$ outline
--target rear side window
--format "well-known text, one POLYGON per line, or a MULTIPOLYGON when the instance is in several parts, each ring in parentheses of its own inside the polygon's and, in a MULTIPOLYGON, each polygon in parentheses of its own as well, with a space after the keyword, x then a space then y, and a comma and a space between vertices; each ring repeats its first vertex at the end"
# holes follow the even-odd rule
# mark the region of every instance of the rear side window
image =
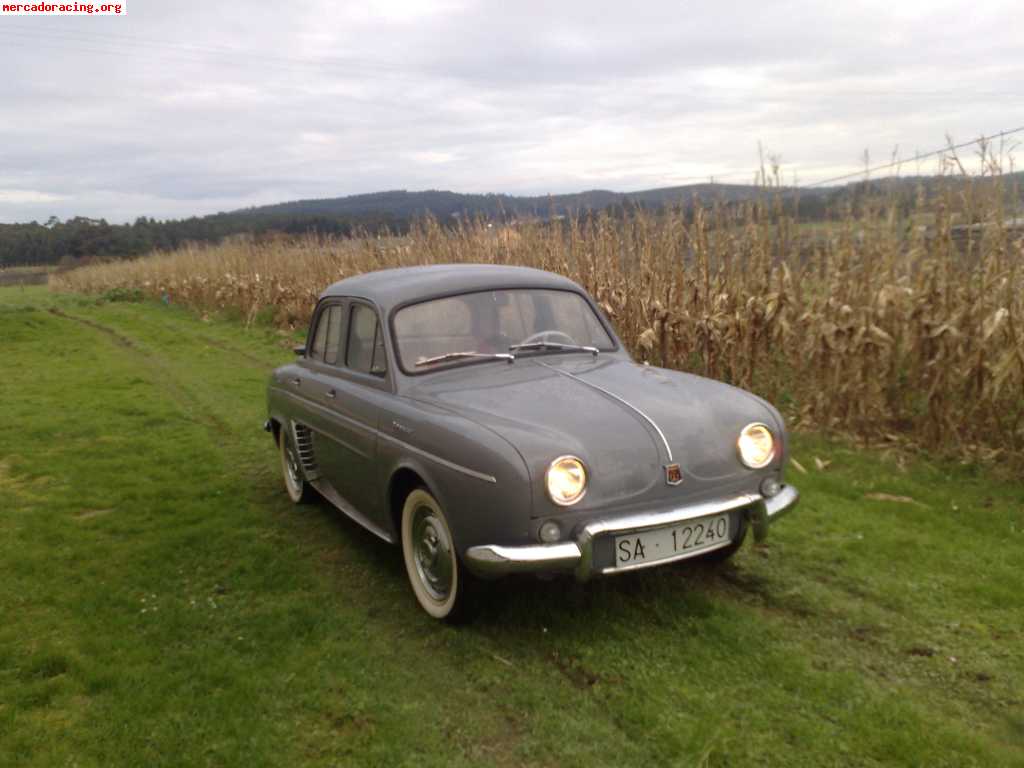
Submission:
POLYGON ((319 360, 323 360, 326 343, 329 309, 320 313, 317 325, 314 332, 312 345, 308 352, 308 356, 313 359, 319 360))
POLYGON ((341 331, 343 315, 342 307, 338 306, 332 306, 329 311, 326 345, 324 361, 328 364, 335 365, 339 362, 342 338, 341 337, 341 331))
POLYGON ((314 334, 312 347, 309 352, 309 358, 334 365, 338 362, 341 337, 341 324, 343 317, 342 308, 336 305, 332 305, 323 310, 320 314, 314 334))
POLYGON ((384 376, 387 370, 384 343, 375 311, 366 305, 354 304, 351 309, 346 358, 346 365, 353 370, 380 376, 384 376))

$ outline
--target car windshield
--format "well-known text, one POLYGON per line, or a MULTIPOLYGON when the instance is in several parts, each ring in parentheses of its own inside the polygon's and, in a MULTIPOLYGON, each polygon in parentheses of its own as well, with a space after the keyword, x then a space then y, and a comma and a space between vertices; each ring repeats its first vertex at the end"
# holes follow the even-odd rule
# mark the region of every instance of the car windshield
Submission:
POLYGON ((397 351, 404 370, 416 372, 469 362, 507 360, 510 351, 516 354, 532 354, 607 351, 614 349, 614 344, 589 303, 580 295, 571 291, 543 289, 514 289, 474 292, 428 301, 401 308, 394 317, 394 330, 397 351))

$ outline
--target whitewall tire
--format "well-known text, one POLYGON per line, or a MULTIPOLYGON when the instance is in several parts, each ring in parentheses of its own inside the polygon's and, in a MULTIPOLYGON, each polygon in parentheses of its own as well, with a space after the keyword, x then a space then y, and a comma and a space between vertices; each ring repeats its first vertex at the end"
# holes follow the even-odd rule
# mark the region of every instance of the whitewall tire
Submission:
POLYGON ((413 592, 422 608, 433 618, 454 622, 467 618, 472 606, 473 578, 460 564, 447 518, 436 499, 425 488, 418 488, 409 494, 403 506, 401 522, 402 550, 407 573, 413 592))

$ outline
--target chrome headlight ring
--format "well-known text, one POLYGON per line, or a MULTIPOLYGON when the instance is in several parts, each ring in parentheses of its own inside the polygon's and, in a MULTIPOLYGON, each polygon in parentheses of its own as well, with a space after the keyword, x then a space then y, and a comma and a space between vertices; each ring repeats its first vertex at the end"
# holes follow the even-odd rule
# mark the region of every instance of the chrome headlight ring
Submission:
POLYGON ((777 449, 774 437, 769 427, 765 423, 755 422, 745 426, 741 431, 737 443, 737 452, 742 465, 752 469, 760 469, 769 465, 776 456, 777 449))
POLYGON ((550 463, 545 473, 545 489, 552 502, 560 506, 570 506, 576 504, 585 496, 588 482, 588 474, 586 466, 581 459, 572 455, 564 455, 556 458, 550 463))

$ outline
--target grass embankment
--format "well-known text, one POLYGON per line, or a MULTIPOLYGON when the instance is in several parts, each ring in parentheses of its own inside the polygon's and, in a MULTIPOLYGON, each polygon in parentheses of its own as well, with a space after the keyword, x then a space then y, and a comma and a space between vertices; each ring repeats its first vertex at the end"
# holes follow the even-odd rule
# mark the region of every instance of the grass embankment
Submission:
POLYGON ((270 330, 199 320, 180 309, 148 304, 104 303, 32 289, 0 289, 0 405, 0 766, 227 765, 428 765, 996 766, 1024 764, 1024 602, 1024 487, 969 470, 915 463, 901 470, 894 460, 809 439, 797 440, 795 456, 808 473, 790 472, 805 494, 801 507, 775 527, 767 547, 745 549, 725 569, 670 567, 579 586, 570 581, 508 583, 473 626, 456 629, 434 623, 416 608, 398 554, 324 505, 295 510, 281 490, 272 442, 261 430, 265 376, 289 354, 281 336, 270 330))

